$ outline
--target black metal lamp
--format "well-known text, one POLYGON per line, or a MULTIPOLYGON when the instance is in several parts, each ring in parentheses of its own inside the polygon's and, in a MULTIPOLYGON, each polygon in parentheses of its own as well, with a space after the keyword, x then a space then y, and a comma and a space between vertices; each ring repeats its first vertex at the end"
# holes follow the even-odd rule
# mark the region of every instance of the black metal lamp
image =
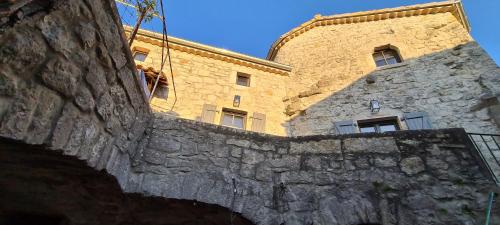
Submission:
POLYGON ((371 100, 370 103, 370 109, 372 113, 374 113, 379 112, 381 107, 380 108, 380 104, 378 100, 371 100))
POLYGON ((235 107, 239 107, 240 103, 240 101, 241 97, 239 95, 235 95, 233 101, 233 106, 235 107))

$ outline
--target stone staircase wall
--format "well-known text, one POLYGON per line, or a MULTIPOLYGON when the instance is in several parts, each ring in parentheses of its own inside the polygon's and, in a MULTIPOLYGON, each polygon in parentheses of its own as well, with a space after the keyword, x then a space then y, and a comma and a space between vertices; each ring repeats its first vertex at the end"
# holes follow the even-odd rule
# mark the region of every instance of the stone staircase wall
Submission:
POLYGON ((46 144, 50 149, 63 150, 66 155, 73 155, 88 161, 89 165, 99 169, 105 168, 118 177, 127 170, 129 158, 134 156, 137 143, 142 137, 150 116, 149 106, 135 76, 135 67, 127 44, 123 36, 124 32, 113 1, 87 0, 51 0, 49 1, 24 1, 1 18, 0 27, 0 136, 22 141, 31 144, 46 144))

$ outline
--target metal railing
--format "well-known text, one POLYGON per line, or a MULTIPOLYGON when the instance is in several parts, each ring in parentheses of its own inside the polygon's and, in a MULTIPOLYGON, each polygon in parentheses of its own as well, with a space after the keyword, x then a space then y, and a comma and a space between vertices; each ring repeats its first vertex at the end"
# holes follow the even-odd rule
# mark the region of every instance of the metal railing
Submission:
POLYGON ((493 178, 497 184, 500 184, 500 135, 492 134, 468 133, 469 137, 474 145, 480 156, 484 162, 486 166, 492 175, 493 178))

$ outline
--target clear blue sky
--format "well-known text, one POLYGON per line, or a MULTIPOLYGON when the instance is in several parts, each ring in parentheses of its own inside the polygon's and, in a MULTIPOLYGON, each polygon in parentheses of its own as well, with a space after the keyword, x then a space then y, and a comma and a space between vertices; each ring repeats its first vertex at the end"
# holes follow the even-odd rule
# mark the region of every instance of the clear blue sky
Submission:
MULTIPOLYGON (((433 2, 428 0, 250 0, 219 0, 215 1, 199 0, 164 0, 167 18, 168 31, 170 35, 258 57, 265 58, 268 50, 272 43, 281 35, 293 28, 310 19, 316 14, 328 15, 416 4, 422 3, 433 2)), ((462 0, 472 28, 472 35, 489 54, 500 64, 500 0, 462 0)), ((145 29, 160 31, 159 23, 155 21, 144 25, 145 29)))

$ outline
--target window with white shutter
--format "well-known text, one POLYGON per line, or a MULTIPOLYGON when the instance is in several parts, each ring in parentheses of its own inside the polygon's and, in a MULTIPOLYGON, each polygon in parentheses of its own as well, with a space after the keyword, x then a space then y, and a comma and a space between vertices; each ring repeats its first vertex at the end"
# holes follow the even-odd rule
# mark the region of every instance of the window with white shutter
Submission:
POLYGON ((335 122, 336 133, 339 134, 345 134, 356 133, 356 126, 353 120, 348 120, 346 121, 341 121, 335 122))
POLYGON ((265 132, 266 115, 261 113, 254 112, 253 114, 252 121, 252 131, 259 132, 265 132))
POLYGON ((410 113, 404 113, 403 117, 406 124, 409 130, 431 129, 432 129, 432 127, 428 114, 425 112, 412 112, 410 113))
POLYGON ((202 122, 211 123, 213 123, 216 115, 217 109, 216 105, 206 104, 203 105, 203 110, 202 114, 201 119, 202 122))

